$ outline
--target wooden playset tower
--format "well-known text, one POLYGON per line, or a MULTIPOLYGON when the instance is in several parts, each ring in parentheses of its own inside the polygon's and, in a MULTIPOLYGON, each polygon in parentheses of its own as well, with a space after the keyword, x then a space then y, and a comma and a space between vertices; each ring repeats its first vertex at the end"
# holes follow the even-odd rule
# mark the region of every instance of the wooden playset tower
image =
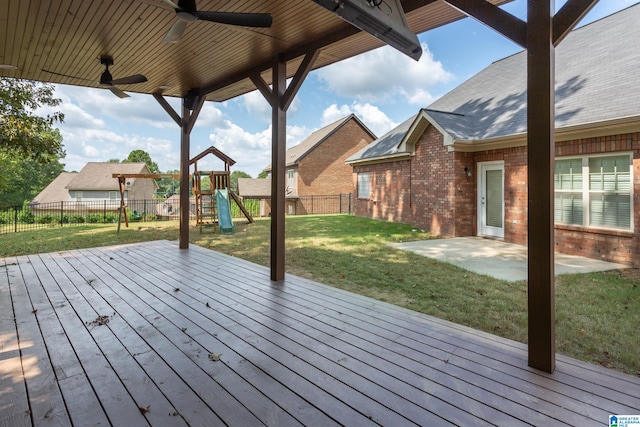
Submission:
POLYGON ((229 205, 229 197, 233 199, 239 208, 250 223, 253 223, 253 218, 246 209, 241 200, 230 188, 230 167, 235 164, 235 161, 214 147, 209 147, 191 159, 189 163, 193 166, 192 181, 192 192, 195 198, 196 216, 196 225, 217 224, 222 232, 233 230, 233 225, 223 204, 229 205), (198 170, 198 161, 202 159, 209 154, 213 155, 224 162, 224 171, 212 171, 198 170), (203 178, 208 180, 210 185, 208 189, 203 189, 203 178))

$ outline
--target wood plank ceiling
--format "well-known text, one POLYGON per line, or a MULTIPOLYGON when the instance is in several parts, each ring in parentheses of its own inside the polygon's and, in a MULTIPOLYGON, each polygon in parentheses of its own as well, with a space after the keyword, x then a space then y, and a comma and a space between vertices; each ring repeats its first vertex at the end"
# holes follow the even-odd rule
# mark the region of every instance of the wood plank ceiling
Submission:
MULTIPOLYGON (((319 68, 380 46, 381 42, 368 34, 354 30, 350 25, 310 0, 199 0, 196 5, 200 11, 260 12, 273 14, 272 28, 251 29, 199 21, 190 23, 183 38, 176 44, 164 44, 161 40, 176 20, 174 11, 160 0, 0 0, 0 65, 16 66, 16 70, 0 67, 0 76, 12 77, 81 86, 95 87, 104 68, 98 59, 103 55, 113 56, 114 64, 110 69, 114 79, 139 73, 147 76, 148 82, 119 87, 129 92, 156 93, 164 86, 164 96, 184 97, 190 89, 206 89, 208 100, 223 101, 254 90, 254 84, 245 76, 248 71, 262 71, 267 69, 270 61, 279 56, 287 60, 287 76, 293 75, 304 53, 311 47, 321 47, 321 52, 313 68, 319 68), (64 77, 41 71, 44 69, 78 78, 64 77)), ((439 0, 404 0, 403 4, 411 30, 420 33, 461 18, 461 13, 439 0)), ((270 84, 271 72, 263 72, 263 78, 270 84)), ((510 0, 490 0, 496 5, 510 0)))

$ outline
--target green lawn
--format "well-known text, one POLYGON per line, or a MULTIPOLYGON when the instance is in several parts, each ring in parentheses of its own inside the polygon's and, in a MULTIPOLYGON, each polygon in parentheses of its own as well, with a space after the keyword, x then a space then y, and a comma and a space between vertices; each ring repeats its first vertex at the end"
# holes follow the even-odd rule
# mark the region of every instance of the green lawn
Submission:
MULTIPOLYGON (((476 274, 448 264, 442 263, 389 247, 387 243, 431 238, 428 234, 414 231, 407 225, 376 221, 345 215, 287 217, 286 223, 286 268, 287 272, 519 341, 527 342, 526 281, 511 283, 476 274)), ((640 276, 637 269, 623 271, 560 276, 556 284, 557 328, 557 352, 640 376, 640 333, 640 276)), ((0 255, 4 256, 161 239, 176 240, 178 235, 178 223, 138 223, 116 235, 114 226, 107 225, 55 228, 33 232, 0 235, 0 255)), ((264 265, 269 265, 270 220, 257 220, 253 225, 237 223, 235 235, 219 235, 210 228, 192 228, 190 242, 264 265)))

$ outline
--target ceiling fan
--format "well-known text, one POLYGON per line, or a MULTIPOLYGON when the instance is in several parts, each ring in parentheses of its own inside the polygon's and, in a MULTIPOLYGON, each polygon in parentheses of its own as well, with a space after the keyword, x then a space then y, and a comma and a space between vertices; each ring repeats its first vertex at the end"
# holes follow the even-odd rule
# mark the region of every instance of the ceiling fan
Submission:
POLYGON ((161 0, 165 3, 170 6, 175 10, 178 19, 163 39, 164 43, 176 43, 183 35, 188 23, 198 20, 208 21, 230 25, 250 27, 270 27, 272 23, 272 16, 268 13, 252 13, 230 12, 197 11, 196 7, 195 0, 179 0, 177 4, 170 0, 161 0))
MULTIPOLYGON (((101 86, 108 89, 117 96, 121 98, 129 97, 130 96, 115 86, 117 85, 121 85, 141 83, 146 82, 147 78, 141 74, 137 74, 117 79, 114 80, 109 70, 109 66, 113 65, 113 59, 108 56, 102 56, 100 59, 100 63, 105 66, 105 71, 102 73, 98 82, 101 86)), ((43 69, 41 71, 64 77, 93 82, 94 80, 73 76, 72 76, 43 69)))

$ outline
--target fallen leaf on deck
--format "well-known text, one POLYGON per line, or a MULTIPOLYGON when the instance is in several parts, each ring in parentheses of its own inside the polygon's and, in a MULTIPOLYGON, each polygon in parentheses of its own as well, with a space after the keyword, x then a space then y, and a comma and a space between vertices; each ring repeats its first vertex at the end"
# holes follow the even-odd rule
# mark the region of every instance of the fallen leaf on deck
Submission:
POLYGON ((179 288, 175 288, 174 291, 174 292, 178 292, 180 289, 179 288))
POLYGON ((181 329, 184 333, 187 329, 186 327, 182 327, 181 329))
POLYGON ((144 414, 150 412, 150 405, 146 406, 148 407, 141 407, 140 405, 139 409, 142 414, 144 414))
POLYGON ((38 312, 37 311, 39 310, 36 309, 32 310, 33 315, 34 314, 38 312))
POLYGON ((213 361, 219 361, 220 359, 221 354, 210 353, 209 355, 209 359, 213 361))

